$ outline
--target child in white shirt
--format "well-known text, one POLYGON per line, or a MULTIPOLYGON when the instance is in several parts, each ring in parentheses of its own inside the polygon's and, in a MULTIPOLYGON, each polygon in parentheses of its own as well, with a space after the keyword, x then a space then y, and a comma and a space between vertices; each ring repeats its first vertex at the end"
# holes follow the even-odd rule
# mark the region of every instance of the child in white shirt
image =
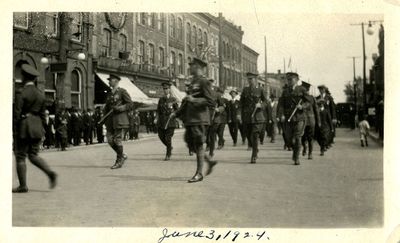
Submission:
POLYGON ((370 127, 370 126, 367 120, 368 115, 364 115, 364 119, 361 122, 360 121, 358 127, 359 125, 360 136, 361 146, 364 147, 364 142, 366 147, 368 147, 368 142, 367 138, 369 133, 370 127))

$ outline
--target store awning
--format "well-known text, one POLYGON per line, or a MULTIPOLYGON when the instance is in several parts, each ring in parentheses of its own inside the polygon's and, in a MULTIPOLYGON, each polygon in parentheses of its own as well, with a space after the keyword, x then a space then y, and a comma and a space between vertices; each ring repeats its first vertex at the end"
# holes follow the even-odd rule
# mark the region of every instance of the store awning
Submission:
MULTIPOLYGON (((129 78, 125 76, 120 76, 121 78, 119 85, 122 88, 126 89, 130 96, 132 100, 132 101, 145 104, 154 104, 154 101, 151 99, 144 93, 135 85, 131 82, 129 78)), ((108 80, 109 74, 97 72, 96 74, 100 79, 103 82, 108 86, 109 86, 109 84, 108 80)))
POLYGON ((172 85, 171 88, 171 95, 177 99, 179 103, 180 102, 181 103, 183 99, 186 95, 186 93, 181 91, 174 85, 172 85))

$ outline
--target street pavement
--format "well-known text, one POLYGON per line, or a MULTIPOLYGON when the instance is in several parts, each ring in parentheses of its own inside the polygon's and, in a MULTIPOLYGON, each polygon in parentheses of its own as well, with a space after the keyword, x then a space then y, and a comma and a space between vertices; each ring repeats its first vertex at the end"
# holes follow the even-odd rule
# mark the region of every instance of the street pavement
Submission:
MULTIPOLYGON (((272 144, 267 139, 265 144, 260 146, 259 158, 256 164, 249 164, 250 152, 245 145, 233 146, 227 129, 225 133, 226 145, 222 150, 217 150, 215 158, 219 161, 213 173, 200 183, 190 184, 186 182, 195 172, 195 156, 190 157, 183 141, 183 131, 176 131, 173 142, 173 156, 171 161, 164 161, 164 148, 156 136, 125 143, 125 151, 129 157, 124 168, 110 171, 109 167, 114 163, 115 155, 107 145, 85 146, 64 152, 56 151, 45 152, 41 154, 59 175, 59 185, 53 190, 49 190, 47 177, 40 171, 28 162, 28 180, 29 194, 12 194, 13 218, 13 226, 65 226, 86 227, 90 226, 139 227, 250 227, 315 228, 380 227, 383 223, 383 148, 371 140, 369 148, 361 148, 358 139, 358 132, 347 129, 338 129, 335 145, 323 157, 319 156, 319 146, 315 144, 314 160, 308 160, 303 157, 300 166, 293 166, 291 159, 291 152, 284 151, 281 135, 276 143, 272 144)), ((13 185, 18 186, 14 168, 13 177, 13 185)))

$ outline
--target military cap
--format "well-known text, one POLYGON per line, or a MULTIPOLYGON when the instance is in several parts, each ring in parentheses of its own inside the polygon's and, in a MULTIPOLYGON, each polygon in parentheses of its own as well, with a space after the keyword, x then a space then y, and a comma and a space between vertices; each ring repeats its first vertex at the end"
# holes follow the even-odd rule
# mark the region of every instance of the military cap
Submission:
POLYGON ((327 90, 328 88, 324 85, 320 85, 317 87, 320 91, 322 89, 327 90))
POLYGON ((197 64, 202 67, 206 67, 207 65, 207 63, 203 60, 199 58, 194 57, 190 63, 189 64, 189 65, 193 65, 197 64))
POLYGON ((21 67, 21 68, 23 72, 24 73, 34 77, 40 76, 39 72, 32 66, 28 64, 23 64, 21 67))
POLYGON ((287 72, 286 75, 286 77, 295 77, 299 78, 299 74, 294 72, 287 72))
POLYGON ((113 79, 117 79, 119 82, 121 79, 118 75, 114 74, 110 74, 109 76, 110 77, 106 79, 110 80, 113 79))
POLYGON ((257 77, 258 75, 258 73, 248 72, 247 71, 246 76, 250 78, 251 77, 257 77))
POLYGON ((168 87, 172 86, 172 83, 168 81, 164 81, 166 82, 162 82, 161 86, 162 84, 162 87, 168 87))
POLYGON ((309 90, 311 85, 311 84, 308 83, 304 81, 303 80, 301 85, 307 90, 309 90))
POLYGON ((238 94, 239 93, 237 89, 235 88, 234 88, 228 93, 230 94, 234 92, 234 93, 238 94))

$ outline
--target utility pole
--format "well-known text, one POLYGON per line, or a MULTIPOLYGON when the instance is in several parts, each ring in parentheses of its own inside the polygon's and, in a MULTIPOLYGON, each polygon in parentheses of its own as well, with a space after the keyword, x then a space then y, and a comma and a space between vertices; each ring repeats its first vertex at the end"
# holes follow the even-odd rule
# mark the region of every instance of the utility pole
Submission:
POLYGON ((266 87, 267 97, 269 97, 270 89, 268 82, 267 75, 268 74, 267 69, 267 47, 266 36, 264 36, 264 46, 265 62, 265 83, 266 87))
POLYGON ((347 58, 352 58, 353 60, 353 87, 354 97, 355 109, 356 115, 358 111, 357 96, 357 82, 356 77, 355 60, 357 58, 361 58, 358 56, 351 56, 353 57, 349 57, 347 58))

